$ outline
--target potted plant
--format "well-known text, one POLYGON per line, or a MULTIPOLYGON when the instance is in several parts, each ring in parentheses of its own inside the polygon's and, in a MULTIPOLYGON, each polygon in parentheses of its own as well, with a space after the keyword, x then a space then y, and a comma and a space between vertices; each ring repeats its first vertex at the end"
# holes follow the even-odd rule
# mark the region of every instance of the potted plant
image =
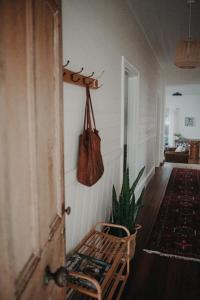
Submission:
MULTIPOLYGON (((135 191, 136 187, 144 171, 145 167, 143 167, 138 174, 135 180, 131 186, 129 182, 129 169, 127 168, 125 174, 124 172, 122 188, 118 200, 116 190, 113 184, 112 199, 112 207, 111 220, 110 218, 111 223, 125 226, 129 230, 131 235, 130 237, 131 251, 130 255, 131 259, 134 255, 135 249, 135 243, 137 231, 142 227, 136 224, 136 218, 140 209, 143 205, 142 201, 145 189, 143 189, 137 201, 136 202, 135 191)), ((114 229, 111 233, 118 236, 123 237, 123 232, 119 229, 114 229)))

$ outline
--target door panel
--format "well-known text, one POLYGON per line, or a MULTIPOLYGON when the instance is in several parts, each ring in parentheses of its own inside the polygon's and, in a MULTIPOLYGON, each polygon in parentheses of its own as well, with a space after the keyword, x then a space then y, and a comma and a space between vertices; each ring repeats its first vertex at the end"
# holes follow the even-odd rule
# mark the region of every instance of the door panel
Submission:
POLYGON ((38 183, 38 195, 40 199, 48 199, 48 201, 39 201, 40 221, 40 243, 42 247, 46 242, 47 236, 52 234, 53 227, 58 225, 56 225, 62 214, 62 200, 60 168, 61 168, 60 162, 62 161, 61 157, 60 128, 60 97, 59 92, 60 80, 58 67, 60 58, 58 55, 60 47, 59 43, 58 26, 58 20, 59 16, 58 8, 53 1, 38 1, 34 2, 35 30, 35 57, 36 77, 35 81, 36 87, 36 127, 37 145, 38 183), (45 213, 46 217, 42 217, 45 213))
MULTIPOLYGON (((10 60, 5 62, 9 68, 10 64, 16 67, 16 73, 13 68, 13 73, 11 74, 10 70, 8 71, 6 81, 7 107, 7 112, 9 120, 7 125, 8 133, 8 166, 10 206, 11 221, 10 222, 10 233, 13 237, 12 242, 13 258, 14 256, 13 264, 14 278, 17 279, 18 274, 22 271, 23 267, 35 249, 34 250, 33 234, 30 234, 33 223, 32 198, 27 202, 27 197, 32 195, 32 186, 31 179, 32 175, 31 168, 31 159, 32 155, 31 144, 31 136, 29 136, 29 125, 31 121, 30 119, 29 108, 30 101, 29 92, 30 91, 29 84, 27 63, 28 61, 27 49, 26 14, 24 13, 21 17, 19 31, 12 35, 12 39, 8 36, 7 44, 8 56, 10 53, 10 60), (12 55, 13 50, 9 49, 13 44, 15 49, 20 49, 20 53, 16 53, 16 55, 12 55), (21 246, 22 241, 26 241, 23 248, 21 246)), ((26 11, 26 5, 20 0, 19 6, 15 6, 16 10, 16 14, 26 11)), ((15 17, 12 22, 13 28, 15 25, 15 21, 15 17)))
POLYGON ((61 5, 51 0, 15 0, 1 0, 0 5, 0 42, 1 54, 0 62, 1 66, 0 81, 1 110, 0 114, 1 120, 0 136, 3 143, 0 153, 1 184, 0 211, 0 234, 2 238, 2 246, 0 250, 0 267, 4 272, 4 278, 0 282, 0 299, 17 299, 30 300, 54 299, 59 300, 64 298, 64 289, 57 288, 54 284, 44 287, 43 280, 44 270, 47 264, 54 270, 64 262, 64 224, 62 211, 64 198, 63 189, 63 140, 62 97, 61 36, 60 26, 61 18, 61 5))

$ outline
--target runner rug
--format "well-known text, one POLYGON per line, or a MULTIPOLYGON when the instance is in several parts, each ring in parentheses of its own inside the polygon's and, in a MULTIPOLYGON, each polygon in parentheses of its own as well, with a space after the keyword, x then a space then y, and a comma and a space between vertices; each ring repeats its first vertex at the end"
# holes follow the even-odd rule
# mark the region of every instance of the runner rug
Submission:
POLYGON ((142 249, 149 253, 155 253, 162 256, 173 257, 187 260, 198 261, 200 262, 200 170, 175 168, 172 171, 162 203, 149 241, 146 249, 142 249))

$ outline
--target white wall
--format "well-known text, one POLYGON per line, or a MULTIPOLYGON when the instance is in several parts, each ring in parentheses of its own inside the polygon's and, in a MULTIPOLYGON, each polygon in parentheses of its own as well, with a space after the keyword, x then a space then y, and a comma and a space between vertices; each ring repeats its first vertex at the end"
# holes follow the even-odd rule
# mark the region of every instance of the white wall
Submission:
POLYGON ((93 71, 98 75, 102 70, 106 70, 101 80, 103 88, 91 92, 97 124, 102 141, 102 150, 105 169, 105 173, 96 185, 90 188, 80 185, 76 179, 76 173, 78 142, 78 137, 82 130, 85 99, 85 92, 84 88, 64 83, 65 147, 65 172, 66 206, 70 205, 72 209, 71 215, 66 218, 66 229, 67 251, 73 248, 76 244, 97 220, 103 220, 108 217, 108 213, 111 206, 111 194, 113 182, 119 188, 120 161, 122 150, 120 146, 121 104, 121 56, 123 55, 140 71, 140 94, 138 134, 139 138, 137 146, 137 167, 138 171, 144 164, 146 168, 146 173, 143 180, 154 172, 156 149, 155 150, 156 136, 155 104, 157 91, 160 87, 160 78, 159 67, 150 47, 124 1, 118 0, 63 0, 63 54, 64 64, 69 58, 71 63, 68 67, 77 72, 83 65, 85 74, 89 74, 93 71))
POLYGON ((169 134, 170 144, 173 144, 174 137, 174 133, 180 133, 183 137, 191 139, 200 139, 200 94, 198 95, 194 95, 172 96, 167 96, 166 99, 166 106, 169 110, 170 125, 169 126, 169 134), (185 117, 194 117, 195 119, 195 125, 196 126, 192 127, 185 126, 185 117))

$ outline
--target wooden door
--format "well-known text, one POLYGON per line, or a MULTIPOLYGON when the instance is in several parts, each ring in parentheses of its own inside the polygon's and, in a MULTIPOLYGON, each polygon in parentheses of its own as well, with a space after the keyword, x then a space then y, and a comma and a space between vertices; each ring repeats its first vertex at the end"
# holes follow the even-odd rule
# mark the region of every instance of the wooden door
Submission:
POLYGON ((63 190, 63 122, 62 117, 63 113, 62 102, 61 33, 61 12, 60 1, 50 0, 0 0, 0 117, 0 224, 0 299, 5 300, 15 299, 30 300, 57 300, 64 299, 64 289, 58 287, 52 282, 46 287, 43 282, 44 268, 48 265, 54 270, 64 263, 64 230, 63 203, 64 197, 63 190))

